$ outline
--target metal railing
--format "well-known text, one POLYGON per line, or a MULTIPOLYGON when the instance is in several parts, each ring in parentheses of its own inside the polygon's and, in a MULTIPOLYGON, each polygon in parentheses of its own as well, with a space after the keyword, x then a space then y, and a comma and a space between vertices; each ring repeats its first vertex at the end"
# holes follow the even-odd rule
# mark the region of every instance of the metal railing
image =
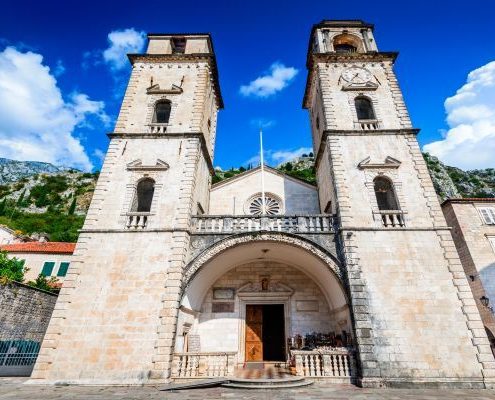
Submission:
POLYGON ((232 376, 234 372, 235 359, 237 352, 188 352, 184 353, 174 353, 171 374, 171 379, 183 379, 206 378, 232 376))
POLYGON ((202 215, 192 217, 192 230, 196 233, 208 233, 227 234, 258 231, 271 231, 301 233, 334 233, 334 227, 335 217, 330 215, 315 215, 293 216, 276 215, 272 216, 224 216, 202 215))
POLYGON ((327 378, 338 378, 344 381, 348 381, 356 376, 356 368, 354 351, 344 348, 340 349, 328 350, 314 350, 310 351, 298 350, 291 350, 291 355, 294 359, 296 372, 298 376, 327 378))
POLYGON ((29 340, 9 340, 5 341, 0 341, 0 376, 29 376, 37 359, 40 348, 40 342, 29 340))

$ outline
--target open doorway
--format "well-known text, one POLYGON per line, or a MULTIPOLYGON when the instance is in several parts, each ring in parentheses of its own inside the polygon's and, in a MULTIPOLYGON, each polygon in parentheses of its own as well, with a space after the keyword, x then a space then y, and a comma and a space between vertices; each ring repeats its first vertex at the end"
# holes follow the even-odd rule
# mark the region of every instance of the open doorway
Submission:
POLYGON ((286 361, 285 329, 284 304, 257 304, 255 305, 246 305, 246 362, 277 361, 286 361))

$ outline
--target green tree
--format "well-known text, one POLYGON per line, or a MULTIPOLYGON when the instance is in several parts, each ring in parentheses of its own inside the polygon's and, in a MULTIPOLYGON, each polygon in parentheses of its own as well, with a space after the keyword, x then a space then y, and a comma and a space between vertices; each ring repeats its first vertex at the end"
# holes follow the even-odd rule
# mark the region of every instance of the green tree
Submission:
POLYGON ((48 277, 48 278, 41 274, 39 274, 35 281, 31 281, 27 282, 28 285, 36 288, 51 292, 54 292, 59 293, 59 288, 55 286, 59 282, 57 278, 53 277, 48 277))
POLYGON ((23 190, 23 191, 20 195, 17 201, 17 205, 20 206, 21 206, 24 199, 25 194, 26 190, 23 190))
POLYGON ((73 215, 75 211, 76 207, 76 197, 74 196, 73 200, 68 210, 68 215, 73 215))
POLYGON ((0 215, 5 215, 6 207, 6 198, 4 198, 0 203, 0 215))
POLYGON ((4 283, 12 281, 22 282, 24 279, 24 275, 26 271, 24 267, 24 261, 16 258, 9 258, 7 251, 0 251, 0 280, 4 283))

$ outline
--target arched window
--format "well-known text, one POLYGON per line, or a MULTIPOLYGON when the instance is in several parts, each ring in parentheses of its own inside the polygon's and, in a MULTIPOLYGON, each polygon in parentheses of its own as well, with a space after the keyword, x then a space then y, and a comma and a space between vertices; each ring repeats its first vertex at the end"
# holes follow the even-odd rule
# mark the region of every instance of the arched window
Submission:
POLYGON ((168 101, 161 101, 156 103, 153 118, 153 123, 165 124, 169 122, 170 115, 171 111, 171 103, 168 101))
POLYGON ((375 120, 376 118, 371 100, 366 97, 360 96, 355 98, 355 106, 358 120, 375 120))
POLYGON ((389 179, 382 177, 378 177, 374 179, 374 189, 379 210, 388 210, 386 211, 395 210, 399 210, 399 206, 396 197, 393 187, 392 183, 389 179))
POLYGON ((357 52, 357 48, 354 46, 350 44, 346 44, 344 43, 342 44, 336 44, 335 43, 334 48, 337 53, 353 53, 357 52))
POLYGON ((135 198, 133 204, 132 211, 137 212, 150 212, 154 192, 155 182, 152 178, 146 178, 139 181, 136 190, 135 198))
POLYGON ((335 52, 340 53, 350 53, 363 52, 363 44, 361 39, 353 35, 347 33, 343 33, 334 37, 333 42, 333 47, 335 52))

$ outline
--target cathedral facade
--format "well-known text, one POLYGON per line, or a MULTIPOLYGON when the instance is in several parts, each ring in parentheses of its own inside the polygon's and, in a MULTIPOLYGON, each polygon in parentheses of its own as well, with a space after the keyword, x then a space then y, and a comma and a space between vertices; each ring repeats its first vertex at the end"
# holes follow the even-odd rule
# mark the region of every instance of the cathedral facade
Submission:
POLYGON ((308 76, 302 105, 310 114, 318 186, 313 186, 268 167, 252 169, 234 178, 212 185, 217 116, 223 105, 212 42, 209 34, 149 34, 146 53, 130 55, 132 72, 93 199, 32 376, 31 383, 144 384, 231 375, 253 363, 278 363, 294 374, 337 381, 351 381, 363 386, 445 385, 468 387, 489 387, 495 375, 495 363, 485 330, 434 189, 393 70, 397 53, 379 51, 373 35, 373 26, 361 21, 323 21, 312 28, 307 55, 308 76))

